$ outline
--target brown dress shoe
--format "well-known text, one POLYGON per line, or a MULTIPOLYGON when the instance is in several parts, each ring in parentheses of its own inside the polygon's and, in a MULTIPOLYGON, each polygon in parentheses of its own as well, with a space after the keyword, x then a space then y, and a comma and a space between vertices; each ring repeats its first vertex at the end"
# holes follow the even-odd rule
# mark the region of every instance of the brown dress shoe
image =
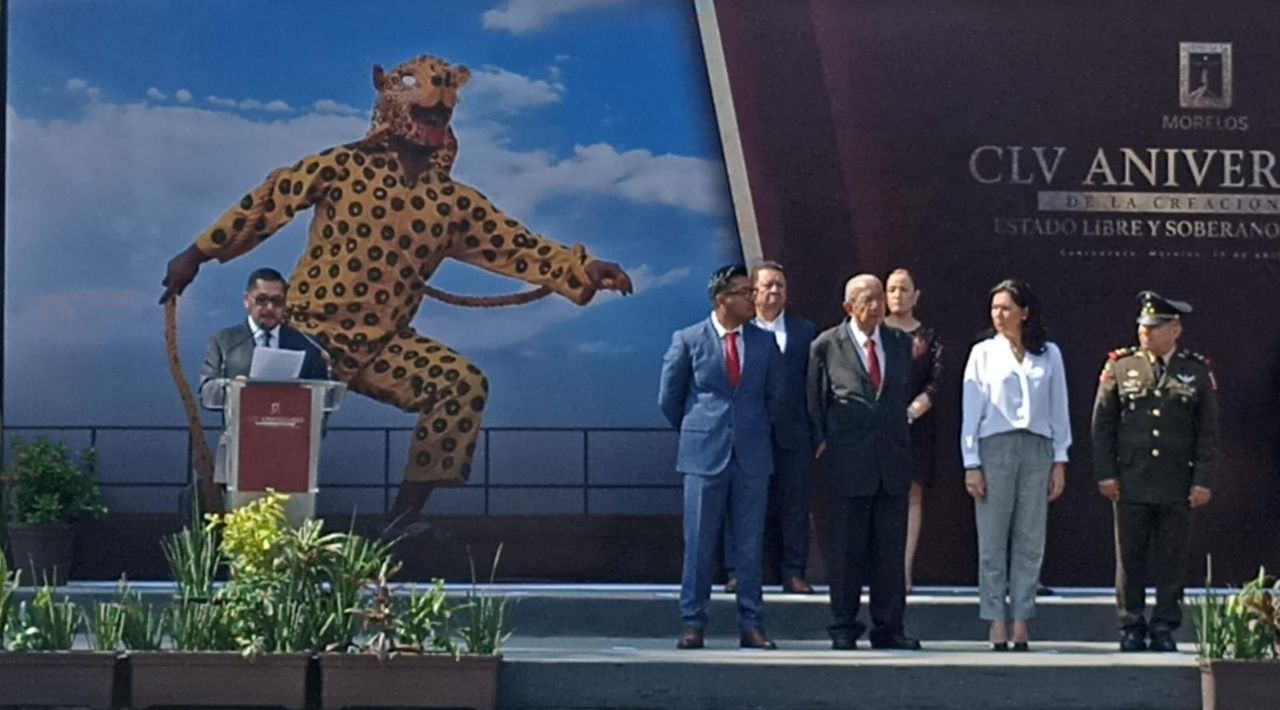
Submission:
POLYGON ((704 630, 693 627, 685 627, 677 643, 677 649, 686 650, 700 649, 704 647, 704 630))
POLYGON ((734 594, 737 590, 738 582, 737 578, 729 577, 725 583, 723 588, 725 593, 730 594, 734 594))
POLYGON ((783 585, 783 592, 790 594, 807 595, 816 593, 813 586, 803 578, 797 577, 793 577, 785 581, 783 585))
POLYGON ((740 647, 745 648, 752 648, 766 650, 777 650, 776 644, 765 635, 764 632, 758 629, 754 629, 742 632, 740 638, 740 647))

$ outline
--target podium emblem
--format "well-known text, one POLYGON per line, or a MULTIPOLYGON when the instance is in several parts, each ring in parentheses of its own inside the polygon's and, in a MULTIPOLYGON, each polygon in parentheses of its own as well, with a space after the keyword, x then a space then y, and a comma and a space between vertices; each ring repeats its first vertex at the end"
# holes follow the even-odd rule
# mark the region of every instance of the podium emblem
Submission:
POLYGON ((1179 83, 1180 89, 1179 98, 1181 107, 1191 109, 1228 109, 1232 106, 1233 87, 1232 42, 1208 43, 1182 42, 1180 46, 1179 83))
POLYGON ((281 411, 281 404, 278 402, 272 402, 270 405, 270 411, 271 415, 279 415, 281 411))

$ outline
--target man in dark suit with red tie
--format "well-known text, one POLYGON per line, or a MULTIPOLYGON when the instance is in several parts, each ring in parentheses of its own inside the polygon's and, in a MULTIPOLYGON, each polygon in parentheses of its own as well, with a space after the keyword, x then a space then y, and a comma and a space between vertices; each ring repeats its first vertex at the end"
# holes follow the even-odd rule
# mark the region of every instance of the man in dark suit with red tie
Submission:
POLYGON ((912 467, 908 417, 911 340, 905 333, 882 325, 885 311, 884 287, 876 276, 864 273, 847 281, 843 306, 850 319, 820 334, 811 347, 808 383, 808 409, 819 444, 816 453, 825 466, 829 504, 830 592, 833 621, 828 630, 836 650, 853 650, 865 627, 857 618, 862 587, 869 582, 872 648, 919 650, 920 642, 904 634, 905 589, 904 568, 907 510, 912 467))

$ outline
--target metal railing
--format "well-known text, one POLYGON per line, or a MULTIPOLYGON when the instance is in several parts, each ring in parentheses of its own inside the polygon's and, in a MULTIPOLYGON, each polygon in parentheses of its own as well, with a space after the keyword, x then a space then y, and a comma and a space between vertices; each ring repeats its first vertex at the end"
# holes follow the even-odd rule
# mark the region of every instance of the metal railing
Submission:
MULTIPOLYGON (((595 491, 661 490, 678 491, 682 487, 673 471, 676 433, 669 429, 646 427, 483 427, 481 431, 476 457, 483 463, 463 488, 483 491, 483 514, 490 515, 492 492, 507 490, 578 490, 581 496, 581 514, 590 515, 592 511, 591 493, 595 491), (579 480, 554 482, 522 481, 494 483, 493 478, 494 456, 493 437, 507 434, 576 434, 580 436, 579 450, 581 475, 579 480), (648 462, 637 461, 637 468, 673 476, 669 481, 654 480, 631 482, 601 482, 593 471, 592 454, 603 446, 598 442, 593 449, 593 438, 633 434, 638 438, 659 436, 670 439, 669 456, 662 448, 644 447, 650 455, 648 462)), ((74 425, 23 425, 4 427, 5 445, 3 454, 7 465, 10 439, 31 433, 64 440, 70 435, 87 435, 89 447, 99 450, 100 434, 126 432, 180 433, 185 435, 185 478, 160 480, 155 477, 103 480, 99 475, 99 486, 106 491, 111 489, 182 488, 194 480, 194 445, 186 426, 74 425)), ((380 434, 381 454, 381 479, 369 483, 326 482, 323 467, 319 473, 321 490, 381 490, 383 511, 388 509, 398 483, 392 476, 393 436, 398 433, 408 435, 415 429, 411 426, 329 426, 326 437, 344 433, 380 434)), ((206 425, 206 433, 215 443, 222 426, 206 425)), ((102 470, 104 462, 99 456, 98 467, 102 470)))

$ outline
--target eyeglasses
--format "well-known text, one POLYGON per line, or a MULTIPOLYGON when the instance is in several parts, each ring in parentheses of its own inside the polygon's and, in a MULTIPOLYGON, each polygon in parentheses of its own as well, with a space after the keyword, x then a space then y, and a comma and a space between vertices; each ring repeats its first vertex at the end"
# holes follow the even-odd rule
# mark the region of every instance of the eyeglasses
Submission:
POLYGON ((741 289, 736 289, 724 291, 722 295, 729 296, 753 296, 758 290, 754 288, 739 288, 741 289))
POLYGON ((276 296, 258 295, 253 300, 254 304, 261 307, 271 306, 278 307, 284 307, 286 301, 284 296, 276 296))

